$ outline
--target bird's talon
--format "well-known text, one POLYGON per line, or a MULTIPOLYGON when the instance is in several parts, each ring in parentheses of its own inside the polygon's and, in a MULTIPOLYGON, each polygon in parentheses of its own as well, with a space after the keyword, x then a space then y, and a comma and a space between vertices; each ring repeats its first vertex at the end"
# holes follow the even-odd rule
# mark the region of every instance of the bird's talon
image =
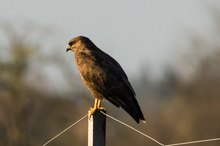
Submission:
POLYGON ((90 108, 89 113, 89 118, 91 118, 91 117, 94 113, 96 109, 94 108, 90 108))
POLYGON ((105 108, 103 107, 98 107, 97 109, 101 110, 105 110, 105 108))
POLYGON ((105 108, 103 107, 98 107, 94 108, 90 108, 88 116, 89 116, 90 119, 91 117, 97 109, 101 110, 105 110, 105 108))

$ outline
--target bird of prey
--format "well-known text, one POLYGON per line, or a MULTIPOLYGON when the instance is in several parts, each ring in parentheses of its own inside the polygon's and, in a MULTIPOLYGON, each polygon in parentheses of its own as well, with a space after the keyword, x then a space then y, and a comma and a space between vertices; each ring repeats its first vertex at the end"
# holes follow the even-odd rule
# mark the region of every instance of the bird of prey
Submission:
POLYGON ((90 117, 96 109, 102 109, 101 104, 101 100, 104 98, 111 102, 113 104, 118 107, 122 107, 138 124, 140 120, 145 121, 144 117, 137 101, 135 97, 135 93, 129 81, 127 76, 122 68, 117 61, 107 54, 101 50, 88 38, 84 36, 79 36, 71 39, 68 43, 66 51, 72 50, 75 54, 75 59, 77 67, 85 84, 91 92, 95 99, 94 107, 90 109, 90 117))

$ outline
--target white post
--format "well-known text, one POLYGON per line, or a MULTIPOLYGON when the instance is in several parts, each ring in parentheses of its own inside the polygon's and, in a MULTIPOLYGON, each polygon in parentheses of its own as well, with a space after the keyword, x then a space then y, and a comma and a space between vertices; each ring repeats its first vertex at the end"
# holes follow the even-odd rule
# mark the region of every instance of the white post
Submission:
POLYGON ((107 112, 104 110, 97 109, 90 118, 89 116, 88 119, 88 146, 105 146, 105 136, 106 134, 105 135, 106 127, 106 116, 99 111, 101 111, 105 113, 107 112))

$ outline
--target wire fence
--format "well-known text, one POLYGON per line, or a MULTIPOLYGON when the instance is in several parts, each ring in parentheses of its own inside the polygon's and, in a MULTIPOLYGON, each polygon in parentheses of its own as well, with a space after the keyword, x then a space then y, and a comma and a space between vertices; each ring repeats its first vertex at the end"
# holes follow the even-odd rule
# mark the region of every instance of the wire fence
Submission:
POLYGON ((52 138, 42 145, 43 146, 45 146, 51 142, 58 137, 71 128, 80 122, 88 116, 88 114, 85 115, 81 118, 75 122, 65 129, 52 138))
MULTIPOLYGON (((159 145, 162 146, 176 146, 187 145, 191 144, 202 143, 216 141, 220 141, 220 137, 218 138, 207 139, 192 141, 178 143, 168 144, 164 144, 155 139, 148 135, 127 124, 110 115, 105 113, 101 111, 99 111, 103 114, 113 120, 123 125, 132 130, 149 139, 153 141, 159 145)), ((46 146, 47 145, 58 137, 60 136, 68 130, 80 122, 88 116, 88 114, 85 115, 81 118, 62 131, 52 138, 42 145, 42 146, 46 146)))

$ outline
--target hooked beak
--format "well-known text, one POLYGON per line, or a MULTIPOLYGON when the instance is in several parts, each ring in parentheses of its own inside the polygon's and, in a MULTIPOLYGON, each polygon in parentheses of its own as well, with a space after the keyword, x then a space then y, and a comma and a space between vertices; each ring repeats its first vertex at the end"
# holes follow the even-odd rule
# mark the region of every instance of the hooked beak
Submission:
POLYGON ((72 50, 70 46, 71 45, 67 45, 66 50, 66 52, 70 50, 72 50))

